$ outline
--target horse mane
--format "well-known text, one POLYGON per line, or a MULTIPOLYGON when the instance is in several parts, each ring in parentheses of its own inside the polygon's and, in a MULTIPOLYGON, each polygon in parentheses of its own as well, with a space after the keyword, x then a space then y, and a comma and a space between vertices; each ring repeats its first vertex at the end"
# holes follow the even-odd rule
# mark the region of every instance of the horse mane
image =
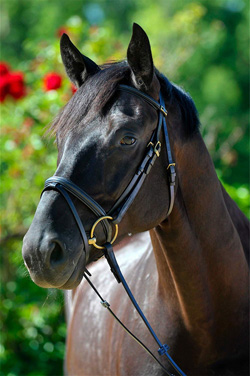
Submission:
POLYGON ((178 86, 173 84, 172 87, 173 95, 174 99, 178 102, 181 112, 182 118, 182 120, 185 125, 185 131, 186 137, 189 137, 198 132, 200 125, 200 123, 197 109, 190 95, 181 88, 178 86))
MULTIPOLYGON (((96 114, 105 113, 117 94, 117 88, 119 84, 131 85, 131 71, 126 61, 121 61, 102 65, 100 71, 93 76, 88 77, 84 84, 78 89, 78 93, 71 98, 69 102, 65 105, 56 117, 48 131, 54 135, 60 130, 63 137, 68 131, 74 127, 81 127, 94 118, 96 114)), ((187 139, 199 130, 199 120, 197 110, 191 97, 182 89, 176 85, 172 84, 168 79, 156 70, 156 74, 160 82, 164 97, 166 101, 166 106, 173 104, 177 102, 181 110, 182 120, 185 125, 185 132, 187 139)))
POLYGON ((163 95, 167 100, 166 107, 173 105, 178 104, 181 112, 182 119, 185 129, 184 128, 186 138, 188 138, 199 131, 200 123, 197 109, 190 95, 177 85, 172 83, 160 72, 156 71, 158 78, 160 82, 163 95))

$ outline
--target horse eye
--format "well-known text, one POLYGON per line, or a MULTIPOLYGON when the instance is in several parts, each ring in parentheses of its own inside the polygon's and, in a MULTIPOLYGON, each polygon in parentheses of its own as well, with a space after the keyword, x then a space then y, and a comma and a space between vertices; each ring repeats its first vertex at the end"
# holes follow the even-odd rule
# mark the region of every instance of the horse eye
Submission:
POLYGON ((123 145, 133 145, 136 141, 137 140, 133 137, 129 136, 125 136, 125 137, 121 139, 120 144, 123 145))

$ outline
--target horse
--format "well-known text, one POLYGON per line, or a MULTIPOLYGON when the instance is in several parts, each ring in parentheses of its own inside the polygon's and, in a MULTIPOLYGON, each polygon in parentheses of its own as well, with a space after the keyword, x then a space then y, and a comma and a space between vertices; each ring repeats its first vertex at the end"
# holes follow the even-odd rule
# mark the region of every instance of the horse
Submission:
POLYGON ((23 259, 33 281, 40 287, 66 289, 67 321, 68 325, 65 362, 65 374, 73 376, 136 376, 159 376, 173 371, 166 359, 160 358, 166 372, 131 338, 100 303, 84 278, 90 271, 95 286, 107 300, 118 318, 151 349, 156 349, 154 340, 135 310, 106 262, 108 247, 113 241, 118 263, 143 312, 161 339, 167 342, 170 354, 183 372, 190 376, 221 375, 248 375, 248 274, 249 221, 229 196, 218 179, 211 158, 200 134, 198 114, 193 101, 189 95, 172 83, 154 67, 150 43, 146 33, 139 25, 134 24, 126 60, 99 66, 79 51, 65 33, 61 39, 61 55, 68 77, 79 88, 53 122, 51 132, 56 135, 58 154, 57 168, 53 177, 46 184, 31 225, 23 241, 23 259), (165 125, 159 126, 164 117, 165 125))

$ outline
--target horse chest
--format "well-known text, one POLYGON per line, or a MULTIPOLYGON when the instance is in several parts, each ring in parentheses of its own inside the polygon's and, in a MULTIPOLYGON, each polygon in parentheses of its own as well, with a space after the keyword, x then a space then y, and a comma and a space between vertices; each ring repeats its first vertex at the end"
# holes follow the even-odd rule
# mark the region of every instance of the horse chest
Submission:
MULTIPOLYGON (((157 376, 162 374, 161 369, 150 357, 117 323, 107 310, 103 308, 94 292, 83 282, 76 290, 73 300, 69 302, 71 313, 68 327, 66 368, 69 375, 95 376, 108 375, 145 375, 157 376)), ((152 254, 146 241, 142 247, 135 246, 123 249, 121 253, 117 255, 118 260, 130 286, 144 313, 159 336, 163 340, 167 332, 172 343, 174 336, 174 323, 165 306, 162 307, 156 293, 157 279, 156 269, 152 254), (140 266, 142 257, 143 259, 143 270, 140 266)), ((104 298, 110 303, 112 310, 116 313, 120 320, 156 354, 157 346, 127 297, 121 285, 117 283, 107 266, 105 260, 100 260, 89 269, 93 275, 92 280, 104 298)))

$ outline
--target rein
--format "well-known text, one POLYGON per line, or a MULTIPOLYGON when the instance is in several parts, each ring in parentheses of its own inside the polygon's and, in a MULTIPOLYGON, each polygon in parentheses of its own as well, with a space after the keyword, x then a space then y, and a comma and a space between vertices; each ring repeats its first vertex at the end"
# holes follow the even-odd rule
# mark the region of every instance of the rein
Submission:
MULTIPOLYGON (((163 130, 168 160, 167 171, 169 175, 169 183, 170 201, 167 216, 171 213, 174 203, 174 190, 176 174, 175 167, 172 157, 166 121, 167 112, 161 92, 159 103, 146 94, 134 88, 124 85, 119 85, 118 90, 127 92, 141 98, 159 112, 158 121, 157 126, 153 132, 147 146, 146 154, 136 173, 124 191, 108 213, 92 198, 75 184, 71 181, 59 176, 54 176, 46 180, 43 192, 49 190, 56 190, 64 197, 77 223, 83 242, 86 254, 86 264, 89 257, 90 246, 92 245, 97 248, 103 250, 103 253, 109 264, 110 268, 118 283, 122 284, 132 303, 139 314, 159 347, 158 351, 159 355, 166 355, 168 361, 180 376, 186 376, 183 372, 173 360, 168 353, 169 348, 167 344, 162 344, 158 338, 141 310, 126 282, 122 274, 113 251, 112 245, 116 239, 118 232, 118 225, 131 205, 139 191, 144 181, 160 154, 161 150, 160 134, 163 130), (88 207, 98 218, 91 228, 89 240, 80 218, 68 192, 88 207), (94 236, 95 228, 100 222, 102 226, 106 237, 106 243, 98 246, 96 237, 94 236), (115 236, 112 237, 113 231, 115 236)), ((169 376, 172 376, 164 366, 146 346, 132 333, 126 327, 110 309, 110 305, 107 301, 103 299, 86 274, 91 275, 85 267, 84 276, 101 300, 101 304, 105 307, 128 333, 147 351, 169 376)))

